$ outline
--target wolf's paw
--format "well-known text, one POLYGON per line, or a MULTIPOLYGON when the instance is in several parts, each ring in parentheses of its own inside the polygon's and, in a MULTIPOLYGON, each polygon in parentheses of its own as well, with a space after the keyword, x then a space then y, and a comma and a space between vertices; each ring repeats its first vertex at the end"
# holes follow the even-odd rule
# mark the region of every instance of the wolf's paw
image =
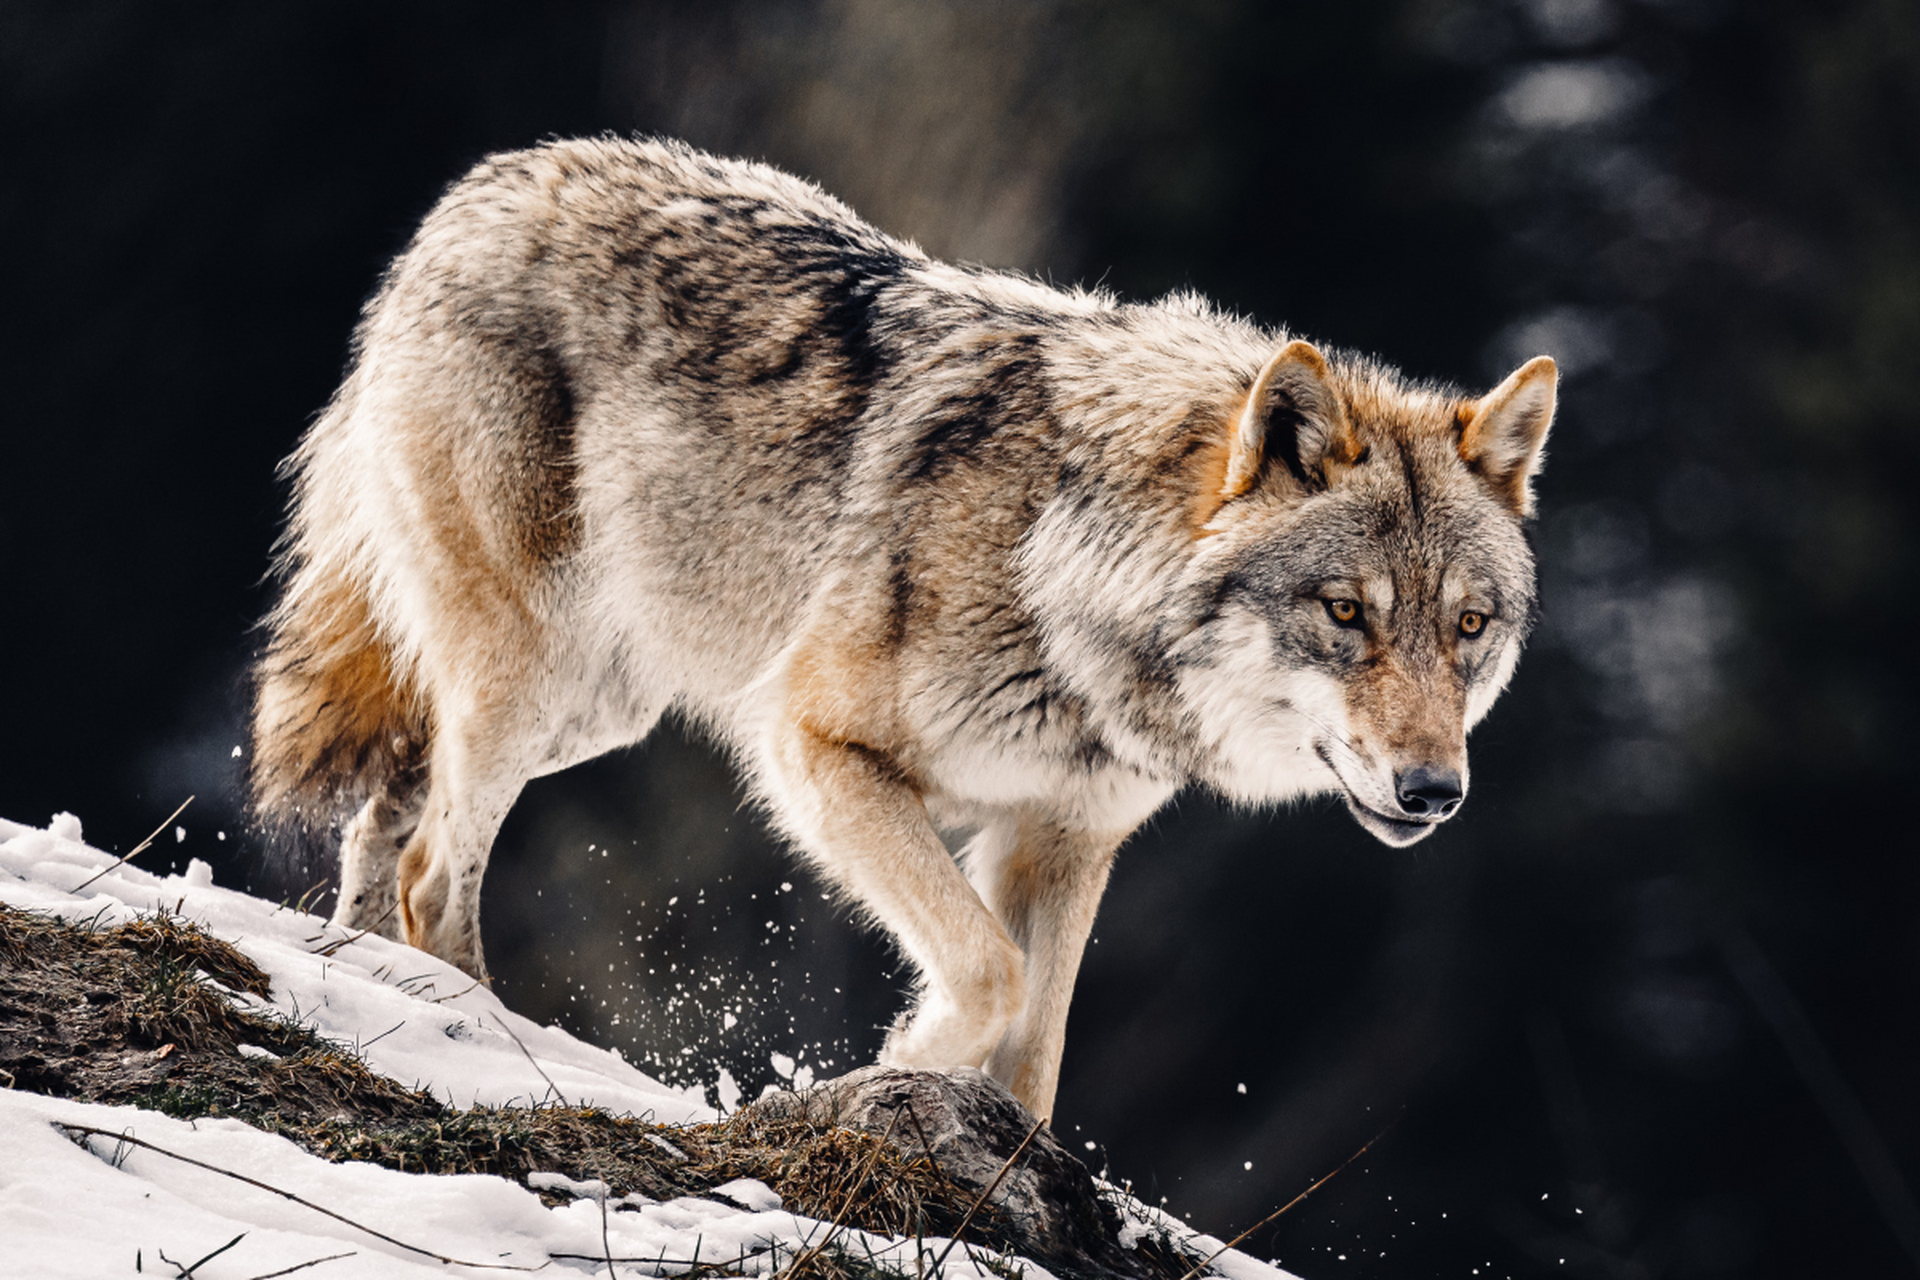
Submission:
POLYGON ((983 961, 977 959, 960 981, 932 987, 917 1008, 904 1015, 890 1033, 879 1060, 884 1064, 923 1069, 941 1069, 960 1066, 980 1067, 1022 1011, 1025 1001, 1024 955, 1009 941, 983 961))

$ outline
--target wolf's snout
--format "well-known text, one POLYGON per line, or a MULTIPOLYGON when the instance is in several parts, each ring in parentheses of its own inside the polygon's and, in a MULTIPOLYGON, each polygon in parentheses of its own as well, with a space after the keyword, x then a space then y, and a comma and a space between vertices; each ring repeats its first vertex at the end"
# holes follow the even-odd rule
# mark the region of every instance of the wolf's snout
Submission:
POLYGON ((1459 807, 1464 796, 1461 775, 1455 770, 1422 765, 1395 775, 1395 792, 1400 809, 1410 817, 1432 821, 1450 817, 1459 807))

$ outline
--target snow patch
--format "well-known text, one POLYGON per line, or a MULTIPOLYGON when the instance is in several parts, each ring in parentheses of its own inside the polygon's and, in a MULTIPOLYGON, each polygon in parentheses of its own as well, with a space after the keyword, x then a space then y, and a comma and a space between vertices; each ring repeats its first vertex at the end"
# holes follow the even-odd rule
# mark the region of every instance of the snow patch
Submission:
POLYGON ((773 1211, 781 1208, 782 1202, 779 1194, 758 1179, 742 1178, 731 1181, 713 1189, 713 1195, 726 1199, 755 1212, 773 1211))
MULTIPOLYGON (((328 1280, 497 1275, 501 1266, 586 1275, 615 1259, 618 1277, 682 1273, 701 1261, 744 1275, 771 1276, 829 1233, 829 1224, 784 1211, 773 1189, 751 1178, 728 1183, 709 1198, 610 1197, 606 1183, 535 1172, 525 1185, 487 1175, 419 1175, 356 1162, 334 1164, 234 1119, 184 1121, 132 1107, 82 1103, 0 1088, 0 1209, 7 1272, 51 1278, 167 1273, 160 1252, 187 1265, 236 1240, 204 1274, 254 1276, 313 1267, 328 1280), (571 1197, 550 1209, 537 1192, 571 1197)), ((155 876, 82 843, 79 818, 60 813, 43 830, 0 819, 0 903, 109 927, 155 911, 178 914, 231 943, 272 976, 271 998, 229 993, 240 1006, 275 1009, 334 1039, 358 1045, 372 1070, 434 1092, 454 1106, 525 1104, 558 1093, 570 1102, 675 1125, 715 1118, 699 1089, 666 1086, 611 1053, 519 1016, 457 969, 402 944, 349 932, 316 917, 216 886, 203 861, 177 876, 155 876)), ((887 1237, 844 1228, 833 1234, 834 1246, 881 1270, 907 1276, 948 1241, 887 1237)), ((1044 1268, 967 1245, 950 1252, 940 1280, 996 1280, 995 1265, 1050 1280, 1044 1268)), ((1208 1253, 1221 1243, 1129 1198, 1122 1240, 1162 1232, 1208 1253)), ((1291 1280, 1278 1269, 1228 1251, 1210 1269, 1233 1280, 1291 1280)), ((782 1054, 775 1063, 796 1086, 811 1082, 813 1071, 782 1054)), ((717 1093, 728 1111, 740 1102, 738 1085, 722 1072, 717 1093)), ((687 1155, 663 1136, 648 1138, 678 1160, 687 1155)), ((266 1058, 272 1052, 246 1044, 243 1056, 266 1058)))

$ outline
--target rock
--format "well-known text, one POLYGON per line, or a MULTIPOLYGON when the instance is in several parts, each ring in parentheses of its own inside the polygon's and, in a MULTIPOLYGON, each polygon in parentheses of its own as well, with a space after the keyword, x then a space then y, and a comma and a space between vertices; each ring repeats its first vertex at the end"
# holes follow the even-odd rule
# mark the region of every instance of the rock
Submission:
MULTIPOLYGON (((926 1154, 951 1181, 973 1197, 985 1192, 1035 1125, 1035 1118, 999 1083, 977 1069, 924 1071, 873 1065, 800 1092, 768 1095, 752 1108, 772 1117, 801 1114, 815 1123, 834 1123, 884 1136, 909 1159, 926 1154)), ((1101 1195, 1088 1169, 1043 1126, 999 1182, 990 1199, 1019 1243, 1018 1252, 1063 1276, 1098 1274, 1145 1278, 1150 1274, 1141 1257, 1118 1243, 1119 1218, 1101 1195)))

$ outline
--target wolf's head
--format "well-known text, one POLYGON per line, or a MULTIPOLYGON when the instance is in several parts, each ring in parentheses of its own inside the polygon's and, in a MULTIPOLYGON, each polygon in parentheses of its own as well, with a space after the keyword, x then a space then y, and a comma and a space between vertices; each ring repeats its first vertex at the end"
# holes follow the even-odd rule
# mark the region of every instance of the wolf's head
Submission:
POLYGON ((1467 791, 1466 736, 1510 678, 1535 611, 1534 567, 1522 524, 1532 513, 1531 487, 1554 410, 1557 369, 1549 358, 1535 358, 1479 399, 1406 382, 1391 370, 1347 356, 1331 362, 1307 342, 1293 341, 1272 357, 1251 387, 1214 464, 1218 488, 1207 505, 1200 561, 1213 594, 1206 621, 1184 646, 1182 691, 1212 750, 1216 784, 1237 797, 1255 801, 1339 788, 1361 826, 1396 847, 1420 840, 1459 808, 1467 791))

